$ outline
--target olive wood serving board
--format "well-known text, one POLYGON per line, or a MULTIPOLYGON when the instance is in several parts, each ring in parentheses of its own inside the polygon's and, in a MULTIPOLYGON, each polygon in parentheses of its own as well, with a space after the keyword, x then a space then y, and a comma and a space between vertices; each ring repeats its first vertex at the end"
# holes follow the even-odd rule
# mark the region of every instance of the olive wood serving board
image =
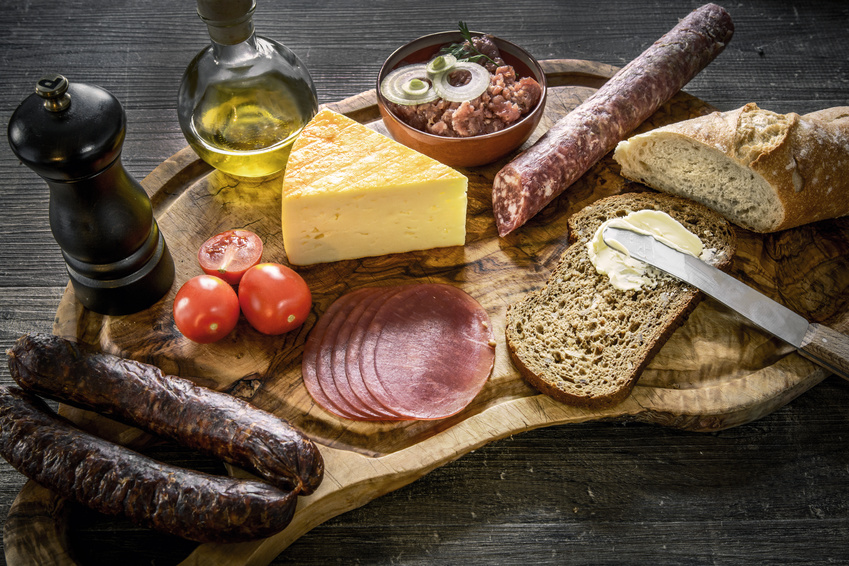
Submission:
MULTIPOLYGON (((181 565, 265 565, 294 541, 318 524, 403 486, 486 443, 538 427, 595 420, 635 420, 698 431, 714 431, 754 420, 780 407, 824 379, 828 374, 711 299, 705 299, 651 362, 628 400, 604 411, 565 406, 536 392, 521 379, 509 358, 504 340, 505 308, 543 284, 568 244, 566 221, 571 214, 605 195, 645 189, 620 178, 616 164, 609 155, 527 225, 506 238, 498 238, 491 212, 491 181, 505 161, 469 170, 469 198, 466 245, 296 268, 311 287, 314 307, 304 327, 280 337, 262 336, 242 319, 230 337, 211 345, 196 345, 179 335, 170 313, 174 295, 184 281, 201 272, 194 254, 205 239, 225 229, 241 227, 257 232, 265 242, 264 260, 286 263, 280 228, 280 177, 257 181, 237 180, 212 170, 187 147, 161 164, 143 181, 176 264, 176 282, 168 295, 148 310, 129 316, 104 317, 80 308, 69 286, 59 306, 54 333, 94 344, 107 351, 160 366, 165 372, 189 377, 201 384, 239 396, 290 421, 319 443, 326 464, 326 477, 316 494, 301 498, 293 522, 277 536, 244 544, 199 545, 181 565), (361 286, 438 281, 461 287, 478 300, 489 313, 497 340, 495 368, 487 385, 466 410, 445 420, 404 422, 354 422, 335 417, 314 404, 301 380, 300 361, 305 339, 318 318, 338 296, 361 286)), ((804 316, 846 332, 849 327, 849 219, 823 222, 764 237, 738 229, 739 247, 731 273, 804 316)), ((72 563, 65 535, 64 501, 29 481, 12 507, 4 529, 8 564, 72 563)), ((578 60, 551 60, 543 62, 550 88, 544 119, 528 145, 618 70, 610 65, 578 60)), ((85 428, 130 446, 151 439, 138 431, 63 405, 61 412, 85 428)), ((643 130, 710 112, 713 107, 681 92, 639 129, 643 130)), ((384 132, 373 90, 328 106, 384 132)))

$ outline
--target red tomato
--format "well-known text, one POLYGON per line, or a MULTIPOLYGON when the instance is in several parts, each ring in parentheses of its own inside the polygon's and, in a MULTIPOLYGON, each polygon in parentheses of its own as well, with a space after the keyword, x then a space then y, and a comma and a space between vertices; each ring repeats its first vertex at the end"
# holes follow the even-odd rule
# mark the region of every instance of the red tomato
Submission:
POLYGON ((204 272, 221 278, 231 285, 238 285, 245 271, 261 261, 263 249, 262 239, 249 230, 235 229, 223 232, 207 240, 200 248, 198 254, 198 261, 204 272))
POLYGON ((200 343, 209 343, 219 340, 231 332, 238 322, 240 312, 238 297, 232 286, 220 278, 208 275, 199 275, 187 281, 180 289, 175 298, 173 309, 174 320, 180 332, 190 340, 200 343))
POLYGON ((283 265, 271 263, 261 263, 249 269, 242 278, 239 288, 238 294, 242 312, 250 324, 257 330, 265 334, 274 335, 285 333, 303 324, 309 313, 311 306, 311 293, 306 283, 298 273, 283 265))

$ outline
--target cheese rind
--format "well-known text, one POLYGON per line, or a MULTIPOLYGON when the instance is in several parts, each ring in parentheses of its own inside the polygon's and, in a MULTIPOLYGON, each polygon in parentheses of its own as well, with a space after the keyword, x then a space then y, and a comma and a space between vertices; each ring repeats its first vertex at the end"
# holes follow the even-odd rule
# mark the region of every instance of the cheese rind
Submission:
POLYGON ((467 178, 458 172, 338 113, 322 109, 301 132, 292 148, 284 177, 282 193, 282 227, 285 251, 291 264, 306 265, 464 244, 467 201, 467 178))

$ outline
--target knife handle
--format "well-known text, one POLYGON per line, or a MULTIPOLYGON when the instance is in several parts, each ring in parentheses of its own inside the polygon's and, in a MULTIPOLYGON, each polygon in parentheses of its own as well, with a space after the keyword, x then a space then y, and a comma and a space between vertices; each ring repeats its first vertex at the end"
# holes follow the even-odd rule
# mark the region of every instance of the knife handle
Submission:
POLYGON ((849 380, 849 337, 826 326, 815 323, 810 323, 799 350, 800 354, 817 364, 831 371, 842 378, 849 380))

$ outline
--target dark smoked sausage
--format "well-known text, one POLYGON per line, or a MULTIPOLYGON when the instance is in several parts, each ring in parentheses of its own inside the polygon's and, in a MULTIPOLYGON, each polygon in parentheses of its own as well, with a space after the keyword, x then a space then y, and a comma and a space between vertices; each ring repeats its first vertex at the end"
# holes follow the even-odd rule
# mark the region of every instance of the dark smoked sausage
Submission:
POLYGON ((502 168, 493 180, 493 210, 499 235, 503 237, 520 227, 572 184, 628 134, 648 118, 721 53, 733 34, 733 24, 728 13, 720 6, 708 4, 692 12, 671 30, 604 84, 597 92, 560 120, 535 144, 502 168))
POLYGON ((54 414, 43 401, 16 387, 0 387, 0 454, 18 471, 61 496, 71 499, 105 514, 125 516, 140 525, 199 542, 237 542, 266 537, 283 530, 292 519, 297 500, 296 492, 283 490, 263 482, 207 474, 162 463, 78 429, 65 419, 54 414))
POLYGON ((312 493, 322 480, 324 468, 322 456, 313 442, 285 421, 240 399, 194 384, 189 380, 165 374, 154 366, 108 354, 52 335, 23 335, 8 352, 10 373, 17 383, 25 390, 94 411, 171 439, 185 446, 214 456, 255 473, 278 487, 304 494, 312 493))

